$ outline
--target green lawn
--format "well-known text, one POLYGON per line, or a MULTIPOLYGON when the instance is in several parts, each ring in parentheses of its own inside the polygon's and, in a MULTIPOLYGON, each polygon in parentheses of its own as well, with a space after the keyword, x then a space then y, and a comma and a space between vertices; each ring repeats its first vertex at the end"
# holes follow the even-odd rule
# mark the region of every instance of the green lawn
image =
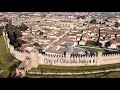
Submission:
POLYGON ((9 70, 5 70, 7 71, 2 71, 4 72, 0 73, 0 78, 9 78, 13 77, 16 73, 15 70, 10 72, 9 70))
POLYGON ((101 73, 99 74, 86 75, 33 75, 27 74, 26 77, 33 78, 98 78, 104 75, 104 73, 101 73))
POLYGON ((11 66, 16 62, 14 58, 10 55, 9 50, 7 50, 3 36, 0 36, 0 69, 7 69, 11 66))
POLYGON ((78 46, 76 47, 82 48, 91 52, 104 51, 104 48, 96 48, 84 47, 78 46))
POLYGON ((107 75, 100 77, 103 78, 120 78, 120 72, 113 72, 106 74, 107 75))
POLYGON ((28 74, 27 77, 32 78, 120 78, 120 72, 111 72, 109 73, 102 73, 98 74, 86 75, 74 75, 72 76, 66 75, 67 76, 63 75, 32 75, 28 74))
POLYGON ((40 65, 36 68, 31 69, 30 71, 31 71, 38 72, 36 71, 40 72, 43 71, 44 72, 48 71, 46 72, 77 72, 90 71, 96 71, 100 70, 111 69, 120 68, 120 63, 115 64, 104 65, 98 66, 60 66, 46 65, 40 65))
POLYGON ((0 78, 7 78, 10 72, 9 71, 5 71, 1 73, 0 74, 0 78))
POLYGON ((85 75, 35 75, 27 74, 26 77, 33 78, 120 78, 120 72, 111 72, 107 73, 101 73, 97 74, 85 75))
MULTIPOLYGON (((8 49, 5 44, 5 42, 3 36, 0 36, 0 69, 4 70, 8 70, 6 73, 6 71, 0 74, 1 75, 7 77, 5 76, 9 74, 7 73, 11 73, 9 71, 10 67, 11 67, 16 64, 16 67, 18 65, 19 61, 13 57, 11 55, 8 49), (4 75, 4 73, 5 73, 5 74, 4 75)), ((14 70, 15 70, 15 69, 14 68, 14 70)))

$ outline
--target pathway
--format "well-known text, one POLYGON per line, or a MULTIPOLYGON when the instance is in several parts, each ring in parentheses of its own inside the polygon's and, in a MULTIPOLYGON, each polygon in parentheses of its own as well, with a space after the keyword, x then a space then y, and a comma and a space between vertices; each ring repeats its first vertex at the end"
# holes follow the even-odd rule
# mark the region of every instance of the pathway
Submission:
POLYGON ((43 49, 46 50, 52 45, 56 42, 60 40, 62 38, 68 33, 71 31, 69 30, 67 31, 62 35, 57 38, 57 39, 52 42, 47 46, 43 49))
POLYGON ((120 68, 115 69, 103 70, 90 72, 84 72, 74 73, 70 72, 66 73, 49 73, 35 72, 28 72, 28 74, 32 74, 43 75, 81 75, 94 74, 104 73, 109 72, 113 72, 117 71, 120 72, 120 68))

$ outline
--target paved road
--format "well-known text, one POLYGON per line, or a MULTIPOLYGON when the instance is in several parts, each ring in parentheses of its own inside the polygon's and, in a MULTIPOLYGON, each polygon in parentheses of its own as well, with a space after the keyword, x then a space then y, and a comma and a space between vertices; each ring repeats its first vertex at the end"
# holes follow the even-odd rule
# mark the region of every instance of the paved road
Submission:
POLYGON ((43 49, 46 50, 53 44, 58 41, 62 38, 68 33, 71 31, 69 30, 67 31, 55 40, 43 49))
POLYGON ((85 75, 90 74, 96 74, 110 72, 119 71, 120 73, 120 68, 115 69, 103 70, 90 72, 84 72, 74 73, 70 72, 66 73, 48 73, 34 72, 28 72, 28 74, 32 74, 43 75, 82 75, 87 74, 85 75))

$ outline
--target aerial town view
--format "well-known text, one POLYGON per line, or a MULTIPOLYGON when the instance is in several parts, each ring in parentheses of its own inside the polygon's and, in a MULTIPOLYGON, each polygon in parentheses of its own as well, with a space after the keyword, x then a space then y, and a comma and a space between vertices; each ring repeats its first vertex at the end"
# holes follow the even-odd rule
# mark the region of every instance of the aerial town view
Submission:
POLYGON ((120 78, 120 12, 0 12, 0 78, 120 78))

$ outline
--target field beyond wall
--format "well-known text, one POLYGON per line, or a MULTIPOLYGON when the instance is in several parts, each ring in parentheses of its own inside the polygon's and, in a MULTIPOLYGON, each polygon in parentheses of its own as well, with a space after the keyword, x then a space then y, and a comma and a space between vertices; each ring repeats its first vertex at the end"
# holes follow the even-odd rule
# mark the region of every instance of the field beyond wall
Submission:
POLYGON ((19 64, 19 61, 13 57, 11 55, 8 49, 5 44, 4 37, 2 36, 0 36, 0 69, 2 70, 6 70, 1 73, 0 74, 0 78, 5 78, 9 76, 10 72, 13 73, 13 71, 15 75, 15 66, 16 68, 19 64))

